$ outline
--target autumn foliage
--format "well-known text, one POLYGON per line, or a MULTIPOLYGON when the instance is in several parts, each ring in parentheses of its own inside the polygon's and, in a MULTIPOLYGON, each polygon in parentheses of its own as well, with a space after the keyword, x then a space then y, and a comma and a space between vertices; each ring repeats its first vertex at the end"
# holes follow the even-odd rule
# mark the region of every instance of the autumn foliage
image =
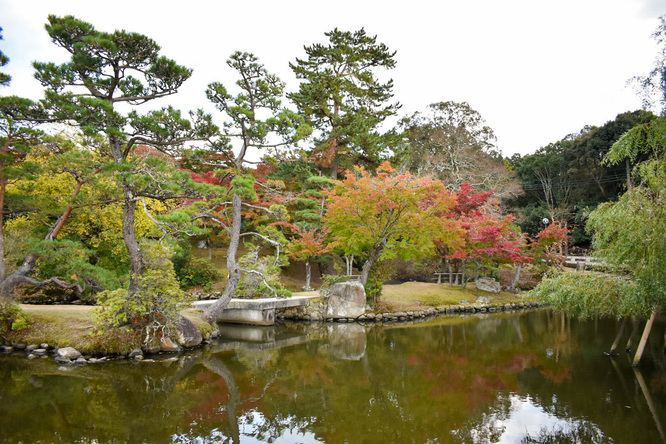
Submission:
POLYGON ((344 253, 364 256, 366 260, 362 268, 361 281, 366 284, 370 270, 377 261, 397 257, 404 259, 411 259, 432 254, 435 241, 457 236, 455 224, 442 221, 440 216, 451 210, 456 203, 454 194, 447 190, 442 182, 431 178, 414 176, 408 172, 401 174, 395 171, 387 161, 379 167, 375 176, 362 169, 347 173, 346 178, 328 193, 328 210, 323 220, 344 253))

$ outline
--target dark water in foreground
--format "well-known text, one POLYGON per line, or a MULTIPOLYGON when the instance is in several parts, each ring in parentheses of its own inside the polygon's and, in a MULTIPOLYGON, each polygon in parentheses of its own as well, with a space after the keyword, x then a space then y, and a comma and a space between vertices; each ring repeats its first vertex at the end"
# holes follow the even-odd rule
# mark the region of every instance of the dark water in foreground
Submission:
POLYGON ((76 367, 58 367, 51 358, 29 360, 24 357, 0 356, 0 442, 91 442, 206 443, 210 442, 275 443, 460 443, 610 442, 619 443, 663 443, 666 414, 666 360, 663 352, 664 322, 657 324, 639 373, 632 370, 627 353, 611 359, 601 353, 609 347, 619 322, 612 320, 577 322, 545 310, 529 312, 466 317, 440 317, 422 324, 365 327, 355 324, 290 324, 263 329, 229 328, 224 340, 173 361, 149 362, 120 361, 76 367))

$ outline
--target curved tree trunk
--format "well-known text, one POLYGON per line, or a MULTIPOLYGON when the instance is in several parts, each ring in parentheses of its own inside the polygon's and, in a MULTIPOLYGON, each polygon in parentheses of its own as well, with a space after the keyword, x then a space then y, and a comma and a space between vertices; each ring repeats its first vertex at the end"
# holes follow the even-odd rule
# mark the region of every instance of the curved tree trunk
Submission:
POLYGON ((228 304, 235 292, 241 276, 241 272, 236 260, 240 239, 242 219, 241 207, 242 203, 240 195, 234 193, 232 203, 232 207, 233 213, 229 247, 227 253, 227 266, 229 275, 228 281, 223 294, 218 300, 205 310, 203 317, 209 322, 215 322, 219 317, 228 304))

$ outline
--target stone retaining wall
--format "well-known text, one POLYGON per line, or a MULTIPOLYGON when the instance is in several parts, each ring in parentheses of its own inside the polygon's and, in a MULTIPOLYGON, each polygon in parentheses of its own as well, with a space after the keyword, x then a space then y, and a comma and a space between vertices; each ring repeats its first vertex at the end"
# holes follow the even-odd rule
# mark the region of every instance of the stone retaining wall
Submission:
POLYGON ((487 313, 528 309, 537 308, 543 305, 536 302, 525 302, 506 304, 461 305, 438 308, 432 308, 416 311, 394 312, 376 313, 368 312, 356 318, 326 318, 326 303, 322 300, 313 300, 306 306, 276 311, 276 318, 281 319, 305 321, 350 322, 360 321, 366 322, 403 321, 423 318, 440 315, 487 313))

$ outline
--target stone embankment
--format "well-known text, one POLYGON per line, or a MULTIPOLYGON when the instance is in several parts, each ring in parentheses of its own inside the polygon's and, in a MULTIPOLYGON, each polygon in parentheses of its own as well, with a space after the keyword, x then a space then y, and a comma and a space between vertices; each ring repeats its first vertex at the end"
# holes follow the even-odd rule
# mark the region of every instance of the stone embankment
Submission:
POLYGON ((304 308, 299 307, 293 309, 285 310, 277 315, 278 319, 286 320, 305 321, 351 322, 373 323, 415 320, 433 317, 443 315, 466 314, 478 314, 483 313, 506 312, 519 310, 539 308, 542 304, 535 302, 525 302, 505 304, 460 305, 411 311, 389 312, 368 312, 356 317, 327 317, 322 313, 324 304, 315 302, 304 308))

